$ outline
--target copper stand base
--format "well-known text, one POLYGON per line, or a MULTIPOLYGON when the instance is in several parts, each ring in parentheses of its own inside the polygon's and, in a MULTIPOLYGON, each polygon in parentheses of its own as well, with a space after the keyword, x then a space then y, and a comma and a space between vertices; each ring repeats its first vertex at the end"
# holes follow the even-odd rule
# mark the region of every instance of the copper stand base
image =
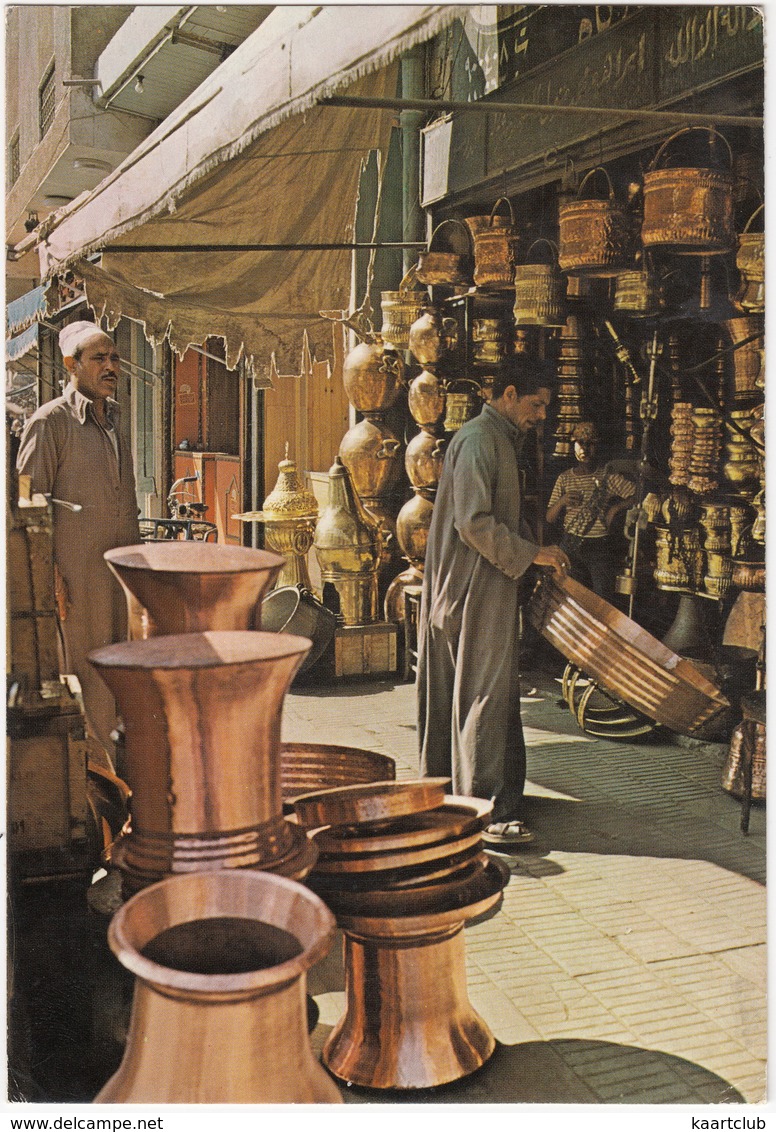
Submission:
POLYGON ((462 922, 441 932, 437 929, 410 939, 368 938, 344 931, 347 1009, 329 1037, 323 1051, 323 1062, 336 1077, 354 1084, 377 1088, 411 1089, 438 1086, 470 1074, 481 1067, 494 1052, 496 1042, 490 1030, 468 1001, 462 922))

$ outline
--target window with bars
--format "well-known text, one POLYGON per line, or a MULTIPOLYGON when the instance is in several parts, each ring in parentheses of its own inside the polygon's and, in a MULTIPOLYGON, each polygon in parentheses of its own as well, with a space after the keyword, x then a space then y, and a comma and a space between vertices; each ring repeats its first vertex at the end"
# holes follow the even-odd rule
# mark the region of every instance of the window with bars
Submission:
POLYGON ((20 175, 20 153, 19 132, 17 131, 11 139, 8 149, 8 180, 9 188, 15 184, 20 175))
POLYGON ((40 138, 44 136, 53 121, 55 109, 55 68, 52 62, 39 88, 39 118, 40 138))

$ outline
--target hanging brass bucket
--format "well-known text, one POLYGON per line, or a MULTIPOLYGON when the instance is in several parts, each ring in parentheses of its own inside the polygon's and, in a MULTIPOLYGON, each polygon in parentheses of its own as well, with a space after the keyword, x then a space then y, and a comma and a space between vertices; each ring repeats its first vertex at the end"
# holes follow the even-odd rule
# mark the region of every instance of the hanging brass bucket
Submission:
MULTIPOLYGON (((764 340, 762 332, 758 338, 732 351, 732 393, 734 401, 746 400, 761 389, 764 376, 762 372, 764 340)), ((733 346, 763 329, 761 320, 757 315, 728 320, 724 324, 725 330, 733 346)))
MULTIPOLYGON (((566 290, 564 278, 555 259, 549 263, 528 263, 515 267, 515 294, 514 317, 516 326, 542 326, 560 328, 566 324, 565 297, 566 290)), ((528 256, 539 242, 547 244, 557 258, 557 246, 548 240, 539 239, 529 248, 528 256)))
POLYGON ((494 205, 490 215, 488 225, 474 232, 474 255, 475 259, 474 282, 477 287, 486 290, 501 290, 513 288, 518 244, 519 240, 515 225, 515 220, 511 202, 502 196, 494 205), (503 202, 509 207, 509 224, 494 224, 497 209, 503 202))
POLYGON ((664 306, 664 292, 661 278, 654 270, 650 261, 645 258, 642 268, 618 273, 616 277, 614 303, 614 309, 634 317, 645 318, 653 317, 661 312, 664 306))
POLYGON ((471 247, 470 231, 461 221, 449 219, 441 222, 432 232, 427 249, 420 253, 416 274, 418 281, 425 285, 468 285, 471 281, 471 254, 463 254, 453 251, 440 251, 434 249, 434 240, 445 225, 458 225, 466 234, 467 244, 471 247))
POLYGON ((662 144, 643 179, 644 214, 641 235, 644 248, 660 248, 679 254, 704 256, 727 253, 735 247, 736 237, 733 220, 733 179, 731 173, 710 168, 660 168, 660 163, 669 145, 682 134, 698 130, 705 131, 710 135, 710 143, 718 137, 724 142, 732 165, 732 152, 726 139, 711 127, 683 127, 662 144))
POLYGON ((481 392, 478 383, 470 379, 462 378, 448 386, 446 393, 446 413, 443 427, 447 431, 457 431, 464 424, 475 416, 481 406, 481 392), (463 385, 470 385, 471 389, 455 389, 463 385))
POLYGON ((409 329, 419 316, 423 306, 428 300, 427 292, 419 290, 414 287, 417 277, 417 264, 414 264, 401 280, 398 291, 382 291, 381 296, 381 308, 383 316, 383 324, 381 330, 381 336, 387 348, 397 350, 407 350, 409 343, 409 329))
POLYGON ((481 318, 472 320, 472 359, 476 362, 494 365, 504 360, 511 351, 510 329, 502 320, 493 318, 481 318))
POLYGON ((602 165, 587 172, 579 186, 578 198, 588 180, 598 172, 602 172, 607 180, 609 192, 607 199, 578 199, 561 206, 559 213, 559 264, 561 269, 570 273, 588 274, 605 277, 613 276, 632 263, 635 249, 635 230, 632 219, 624 207, 616 201, 613 186, 608 173, 602 165))
POLYGON ((764 232, 750 232, 749 227, 756 216, 765 209, 762 203, 750 217, 740 237, 736 259, 736 266, 740 275, 741 287, 737 297, 741 305, 750 313, 762 313, 764 308, 765 269, 764 258, 764 232))

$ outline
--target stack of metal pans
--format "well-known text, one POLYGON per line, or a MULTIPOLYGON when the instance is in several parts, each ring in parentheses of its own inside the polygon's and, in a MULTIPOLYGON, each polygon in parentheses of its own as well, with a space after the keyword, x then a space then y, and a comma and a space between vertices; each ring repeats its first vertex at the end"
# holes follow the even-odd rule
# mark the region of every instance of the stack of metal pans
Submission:
POLYGON ((356 1084, 381 1088, 427 1088, 455 1080, 479 1068, 495 1049, 495 1038, 467 1000, 463 924, 495 907, 510 876, 505 865, 483 852, 481 836, 492 810, 490 801, 444 794, 448 779, 427 779, 410 782, 385 782, 314 793, 295 798, 294 805, 299 822, 309 827, 320 857, 307 882, 331 907, 345 936, 347 1008, 324 1045, 323 1060, 333 1074, 356 1084))

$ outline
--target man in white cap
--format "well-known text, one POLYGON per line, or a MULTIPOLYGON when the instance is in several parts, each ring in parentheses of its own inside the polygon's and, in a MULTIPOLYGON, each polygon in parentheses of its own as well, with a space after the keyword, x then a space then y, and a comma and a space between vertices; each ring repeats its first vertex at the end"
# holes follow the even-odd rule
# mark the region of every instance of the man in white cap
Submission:
POLYGON ((79 321, 64 327, 59 336, 60 349, 71 379, 61 396, 42 405, 29 419, 21 439, 17 462, 18 473, 30 475, 32 490, 79 506, 78 511, 55 504, 53 533, 57 599, 64 640, 63 672, 76 674, 82 689, 89 731, 101 743, 113 762, 114 748, 110 735, 116 724, 115 702, 109 690, 85 657, 91 650, 126 638, 126 604, 121 590, 102 557, 107 550, 140 542, 134 471, 130 448, 119 432, 116 396, 120 359, 112 339, 93 322, 79 321))

